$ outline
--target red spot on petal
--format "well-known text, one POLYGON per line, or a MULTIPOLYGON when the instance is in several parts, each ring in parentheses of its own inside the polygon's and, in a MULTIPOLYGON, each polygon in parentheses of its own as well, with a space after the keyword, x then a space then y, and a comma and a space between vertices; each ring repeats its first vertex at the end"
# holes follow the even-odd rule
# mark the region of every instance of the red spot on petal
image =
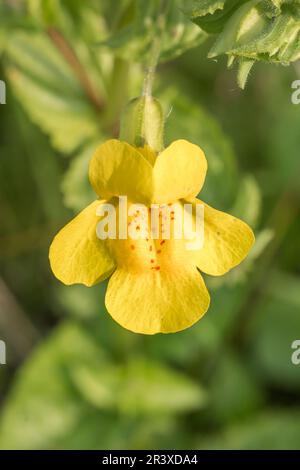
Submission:
POLYGON ((156 266, 155 269, 155 270, 159 271, 160 270, 160 266, 156 266))
POLYGON ((160 243, 160 245, 163 245, 165 242, 165 240, 161 240, 160 243))

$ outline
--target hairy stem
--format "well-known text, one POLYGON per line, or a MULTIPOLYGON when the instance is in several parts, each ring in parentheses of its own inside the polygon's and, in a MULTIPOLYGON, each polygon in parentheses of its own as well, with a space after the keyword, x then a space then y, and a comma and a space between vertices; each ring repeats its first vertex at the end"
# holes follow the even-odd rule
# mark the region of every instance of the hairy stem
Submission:
POLYGON ((144 80, 142 96, 151 96, 155 74, 161 52, 162 46, 163 36, 165 28, 166 18, 166 14, 169 7, 169 0, 163 0, 161 3, 161 7, 157 17, 157 27, 156 36, 153 42, 151 50, 149 64, 146 70, 145 80, 144 80))

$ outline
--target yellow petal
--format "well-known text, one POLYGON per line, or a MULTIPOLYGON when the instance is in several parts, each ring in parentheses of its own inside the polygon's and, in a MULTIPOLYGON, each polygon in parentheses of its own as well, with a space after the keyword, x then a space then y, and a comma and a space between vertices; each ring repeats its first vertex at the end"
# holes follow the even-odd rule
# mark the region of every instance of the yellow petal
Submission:
POLYGON ((146 272, 133 272, 124 268, 118 268, 110 279, 105 300, 107 309, 116 322, 125 328, 133 332, 145 334, 172 333, 188 328, 200 319, 208 309, 210 300, 208 291, 200 274, 195 267, 189 266, 178 270, 174 265, 174 271, 146 272))
POLYGON ((174 142, 157 157, 154 167, 154 202, 161 203, 166 203, 175 201, 182 198, 187 198, 194 197, 198 194, 202 187, 205 179, 207 168, 207 162, 203 151, 197 146, 185 140, 178 140, 174 142))
POLYGON ((107 199, 113 196, 127 196, 129 200, 147 203, 151 200, 152 192, 152 167, 148 160, 136 149, 127 143, 112 139, 104 143, 98 147, 90 163, 89 172, 90 181, 94 189, 99 196, 107 199))
MULTIPOLYGON (((151 217, 148 210, 144 211, 136 205, 129 206, 130 215, 127 221, 129 238, 109 240, 109 248, 118 266, 109 283, 106 298, 106 305, 109 312, 116 321, 124 327, 132 331, 147 334, 176 332, 191 326, 207 311, 209 303, 209 296, 202 278, 196 267, 192 254, 186 250, 186 240, 182 238, 176 239, 174 229, 179 217, 184 210, 181 201, 170 206, 165 205, 163 210, 158 211, 157 232, 151 225, 151 217), (167 222, 165 209, 168 209, 171 221, 167 222), (167 228, 170 222, 170 230, 167 228)), ((119 217, 119 207, 117 213, 119 217)))
POLYGON ((102 202, 98 200, 91 204, 65 226, 55 237, 51 245, 49 255, 51 267, 54 274, 59 280, 68 285, 78 283, 84 284, 88 286, 94 285, 109 276, 115 267, 114 263, 103 241, 97 238, 96 231, 96 227, 99 219, 96 215, 96 209, 102 202))
POLYGON ((249 226, 243 221, 223 212, 217 210, 196 199, 196 204, 204 204, 204 243, 202 249, 195 252, 195 262, 200 270, 208 274, 218 276, 224 274, 237 265, 242 262, 249 252, 254 243, 255 239, 253 232, 249 226))
POLYGON ((150 163, 151 166, 154 166, 156 159, 157 155, 155 151, 151 149, 148 145, 143 146, 145 147, 139 147, 137 148, 138 152, 142 154, 146 160, 150 163))

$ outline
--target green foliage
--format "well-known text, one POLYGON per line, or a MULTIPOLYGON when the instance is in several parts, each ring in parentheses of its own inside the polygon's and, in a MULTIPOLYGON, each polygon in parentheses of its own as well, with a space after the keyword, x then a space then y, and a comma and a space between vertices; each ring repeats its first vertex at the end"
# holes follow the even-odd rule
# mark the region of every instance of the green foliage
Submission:
POLYGON ((38 22, 44 26, 48 26, 57 25, 58 22, 63 23, 70 22, 72 14, 74 14, 78 17, 81 12, 80 6, 81 2, 77 0, 73 1, 67 0, 63 2, 59 0, 27 0, 28 11, 33 18, 38 22))
POLYGON ((37 27, 43 29, 54 27, 64 31, 68 35, 74 36, 74 40, 79 36, 79 42, 84 38, 90 41, 96 40, 103 35, 103 22, 98 20, 103 13, 103 3, 96 0, 89 0, 89 2, 83 2, 80 0, 25 0, 28 14, 37 27))
POLYGON ((88 176, 88 170, 89 162, 96 148, 100 143, 100 140, 96 143, 87 145, 80 153, 73 158, 68 169, 65 173, 62 185, 62 190, 65 206, 77 212, 81 210, 97 197, 90 184, 88 176))
POLYGON ((292 363, 291 357, 293 352, 292 345, 293 341, 298 338, 297 333, 300 327, 299 306, 299 292, 300 286, 298 277, 293 278, 286 274, 280 272, 273 274, 270 285, 267 297, 261 305, 253 322, 251 328, 251 344, 253 356, 256 366, 262 378, 270 383, 274 386, 289 390, 299 390, 300 384, 300 379, 298 367, 292 363))
POLYGON ((218 436, 200 442, 201 449, 229 449, 252 450, 280 450, 299 449, 300 417, 300 410, 298 409, 292 411, 288 409, 276 409, 272 411, 268 411, 245 422, 231 427, 225 432, 218 436))
POLYGON ((253 373, 250 370, 243 367, 243 359, 236 356, 229 352, 223 355, 215 373, 211 386, 210 397, 211 406, 208 411, 208 415, 211 419, 223 424, 235 421, 240 419, 259 408, 262 400, 261 391, 253 373))
POLYGON ((121 23, 117 31, 99 45, 111 48, 117 54, 126 59, 141 62, 148 62, 151 54, 153 40, 154 41, 159 34, 162 46, 161 53, 161 61, 169 60, 180 55, 187 50, 200 44, 205 40, 206 34, 189 22, 184 16, 179 9, 183 1, 179 0, 172 1, 164 19, 160 19, 159 6, 160 1, 152 0, 145 2, 142 0, 135 0, 134 5, 121 23), (164 22, 163 29, 160 22, 164 22))
POLYGON ((204 189, 201 192, 201 197, 213 205, 218 205, 224 209, 229 206, 233 199, 236 188, 238 175, 236 165, 234 152, 230 141, 214 118, 204 109, 199 106, 195 106, 193 102, 188 96, 182 93, 179 96, 176 90, 171 88, 162 96, 166 107, 170 112, 166 124, 166 143, 170 142, 179 138, 184 138, 192 142, 201 146, 205 152, 207 157, 209 169, 204 189), (225 179, 226 184, 222 184, 225 179))
POLYGON ((80 405, 80 400, 70 381, 70 370, 78 365, 78 363, 104 361, 105 355, 96 343, 91 342, 88 335, 75 324, 65 325, 61 327, 34 355, 21 371, 17 380, 15 389, 11 396, 2 420, 0 435, 0 444, 2 448, 44 448, 54 446, 56 440, 73 431, 84 411, 84 404, 80 405))
POLYGON ((205 53, 198 45, 210 35, 214 35, 212 54, 228 54, 229 64, 239 61, 238 81, 244 87, 252 65, 257 62, 288 62, 298 56, 299 1, 266 0, 262 1, 208 0, 168 2, 162 46, 162 61, 177 59, 160 68, 156 95, 164 105, 166 117, 165 144, 179 138, 188 139, 204 148, 208 162, 208 177, 199 197, 210 204, 245 220, 255 229, 256 243, 246 261, 222 278, 204 277, 211 293, 211 306, 206 316, 191 328, 175 335, 140 336, 124 330, 111 319, 104 307, 106 282, 89 289, 79 285, 65 287, 52 277, 48 263, 48 250, 53 234, 73 216, 66 209, 77 212, 96 197, 88 181, 88 164, 95 147, 105 139, 118 136, 120 112, 127 100, 139 94, 142 87, 142 66, 149 61, 149 51, 162 25, 158 0, 102 0, 31 0, 19 2, 0 1, 0 30, 1 78, 7 82, 7 106, 0 106, 0 202, 1 222, 0 245, 0 338, 8 339, 9 363, 0 369, 1 414, 0 423, 0 448, 34 449, 237 448, 299 448, 299 367, 291 363, 291 343, 299 337, 299 181, 299 108, 290 102, 291 82, 296 78, 296 71, 258 66, 252 85, 244 94, 234 89, 231 73, 224 74, 222 64, 198 59, 205 53), (182 15, 183 10, 193 19, 194 25, 182 15), (88 94, 86 79, 95 95, 88 94))
POLYGON ((190 13, 191 17, 196 19, 199 18, 204 17, 209 14, 212 15, 217 11, 219 10, 223 10, 225 5, 225 0, 203 0, 205 1, 197 0, 189 0, 187 3, 185 10, 186 11, 190 13))
POLYGON ((72 152, 89 139, 95 138, 98 134, 96 114, 84 95, 78 83, 72 74, 68 66, 48 39, 38 33, 29 33, 21 32, 15 34, 8 44, 6 52, 8 59, 6 71, 15 95, 19 99, 32 120, 38 125, 49 135, 54 146, 62 152, 72 152))
POLYGON ((201 388, 182 375, 162 365, 143 360, 130 359, 128 363, 123 366, 102 368, 77 368, 74 372, 74 381, 86 400, 99 409, 115 408, 125 415, 162 415, 186 412, 201 408, 205 402, 205 395, 201 388), (170 388, 173 392, 170 397, 170 388))
POLYGON ((248 0, 205 0, 204 2, 200 0, 190 0, 184 10, 186 14, 190 16, 191 20, 201 27, 201 28, 209 33, 213 33, 213 34, 221 32, 228 20, 239 7, 239 6, 248 0))
POLYGON ((241 88, 245 86, 249 72, 256 61, 266 61, 272 63, 280 63, 285 65, 295 61, 300 57, 300 5, 298 0, 251 0, 247 1, 227 0, 219 3, 213 0, 204 3, 194 0, 186 11, 187 15, 204 30, 217 35, 215 42, 210 51, 208 57, 213 58, 226 53, 230 66, 236 59, 239 65, 238 82, 241 88))
POLYGON ((252 175, 246 175, 241 182, 232 211, 235 216, 239 218, 243 218, 251 227, 255 228, 258 223, 261 210, 262 201, 261 200, 261 192, 257 182, 252 175))
MULTIPOLYGON (((114 436, 106 436, 103 440, 103 435, 119 425, 131 416, 141 421, 147 416, 153 422, 165 415, 168 423, 168 416, 201 408, 206 400, 202 388, 180 373, 170 370, 167 366, 149 361, 132 359, 122 365, 116 366, 107 353, 84 327, 77 323, 64 323, 38 348, 19 374, 6 406, 0 429, 0 448, 44 449, 60 446, 62 441, 65 448, 74 447, 74 440, 83 434, 79 441, 81 446, 102 448, 108 438, 107 446, 113 447, 116 443, 114 436)), ((130 445, 133 429, 129 434, 122 436, 126 446, 130 445)))

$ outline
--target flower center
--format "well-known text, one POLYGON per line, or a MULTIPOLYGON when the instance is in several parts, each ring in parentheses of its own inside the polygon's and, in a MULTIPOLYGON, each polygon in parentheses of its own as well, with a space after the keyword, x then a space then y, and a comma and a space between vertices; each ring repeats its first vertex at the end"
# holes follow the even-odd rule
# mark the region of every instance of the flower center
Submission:
MULTIPOLYGON (((128 216, 126 221, 127 229, 127 239, 120 238, 119 230, 117 230, 116 239, 108 241, 110 249, 119 267, 125 267, 137 271, 147 271, 155 273, 172 269, 181 260, 187 256, 185 245, 185 241, 183 237, 179 238, 174 236, 176 227, 176 213, 179 215, 182 210, 182 205, 178 202, 170 208, 166 205, 144 210, 136 208, 136 204, 132 204, 128 206, 128 216)), ((119 206, 117 209, 117 220, 119 220, 119 206)))

